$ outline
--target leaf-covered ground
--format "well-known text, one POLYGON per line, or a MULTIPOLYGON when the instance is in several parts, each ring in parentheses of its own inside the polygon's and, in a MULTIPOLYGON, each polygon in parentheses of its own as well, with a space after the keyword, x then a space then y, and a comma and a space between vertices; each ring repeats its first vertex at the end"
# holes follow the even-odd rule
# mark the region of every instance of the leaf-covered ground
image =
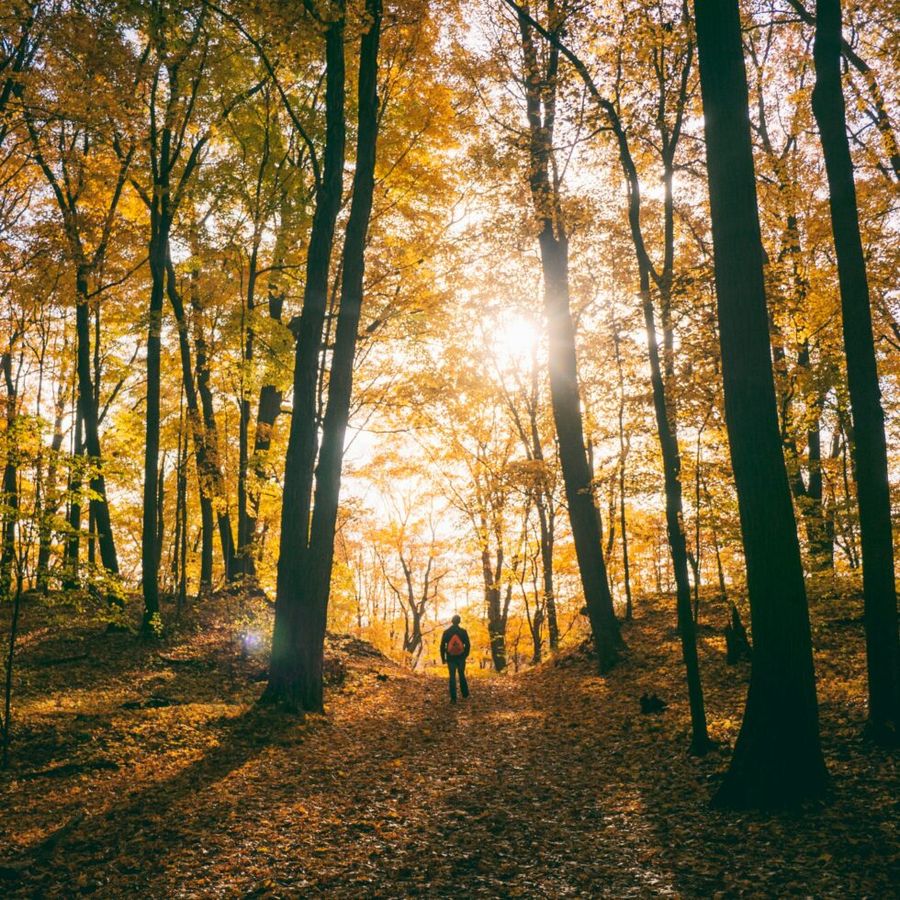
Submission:
MULTIPOLYGON (((797 813, 772 816, 710 812, 707 801, 727 761, 727 749, 700 760, 687 756, 688 719, 672 613, 664 600, 642 608, 625 633, 631 650, 626 663, 603 680, 577 652, 513 678, 472 678, 472 697, 453 708, 447 702, 442 678, 409 674, 355 641, 333 640, 328 715, 300 721, 255 708, 262 662, 235 638, 236 621, 253 622, 246 601, 226 598, 201 610, 192 625, 158 646, 143 645, 127 634, 103 635, 89 628, 60 633, 51 620, 25 629, 20 656, 12 768, 0 778, 0 895, 47 897, 75 895, 170 897, 507 897, 798 896, 883 898, 896 895, 898 867, 896 767, 891 755, 860 740, 864 695, 861 627, 843 604, 818 603, 816 633, 823 736, 835 790, 831 804, 797 813), (641 715, 637 698, 648 689, 666 698, 670 707, 659 715, 641 715)), ((721 636, 709 628, 700 635, 712 735, 730 744, 736 737, 748 668, 726 668, 721 636)), ((40 622, 38 610, 25 609, 24 621, 40 622)), ((724 611, 709 611, 710 620, 724 620, 724 611)))

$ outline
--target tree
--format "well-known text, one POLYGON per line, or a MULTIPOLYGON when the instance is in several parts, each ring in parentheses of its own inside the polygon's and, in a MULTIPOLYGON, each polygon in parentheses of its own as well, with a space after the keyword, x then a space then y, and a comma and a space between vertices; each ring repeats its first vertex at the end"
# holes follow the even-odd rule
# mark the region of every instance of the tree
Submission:
MULTIPOLYGON (((536 27, 549 40, 551 57, 561 52, 572 61, 601 112, 608 120, 616 139, 628 195, 628 220, 637 260, 641 302, 647 336, 653 401, 664 472, 667 533, 675 573, 678 623, 685 663, 692 718, 692 751, 703 755, 710 747, 696 645, 695 625, 692 617, 687 547, 683 519, 680 448, 678 444, 674 376, 673 328, 671 322, 675 256, 673 181, 676 152, 681 135, 687 101, 693 49, 690 38, 673 47, 672 27, 652 29, 659 34, 652 53, 653 69, 658 91, 654 110, 664 189, 664 240, 663 263, 659 270, 651 261, 641 222, 641 184, 628 136, 615 104, 603 98, 583 62, 562 44, 554 31, 542 28, 525 11, 511 2, 516 9, 523 28, 536 27), (659 292, 663 326, 663 355, 659 352, 651 287, 651 278, 659 292), (669 77, 669 55, 674 76, 669 77)), ((619 353, 617 335, 614 339, 617 358, 619 353)))
POLYGON ((343 250, 340 303, 318 462, 318 423, 316 415, 319 352, 325 318, 330 255, 341 192, 345 134, 344 85, 344 18, 326 24, 326 131, 325 168, 310 240, 306 292, 299 326, 294 382, 294 408, 286 463, 281 553, 279 558, 275 632, 266 698, 311 711, 321 710, 324 643, 340 489, 344 440, 350 409, 353 367, 363 296, 365 249, 373 196, 378 126, 377 78, 381 22, 381 0, 367 0, 365 30, 360 41, 358 91, 359 116, 353 194, 343 250), (315 474, 315 500, 312 504, 315 474))
MULTIPOLYGON (((103 287, 100 275, 104 270, 123 192, 129 174, 135 148, 133 143, 116 145, 115 152, 103 131, 117 128, 117 120, 85 119, 74 108, 67 119, 68 101, 65 91, 73 74, 69 60, 63 60, 44 84, 46 95, 33 97, 26 91, 22 112, 34 158, 52 193, 65 237, 74 283, 76 333, 77 415, 83 429, 84 449, 91 464, 91 516, 95 525, 103 567, 109 575, 110 602, 121 604, 117 583, 119 564, 110 515, 99 429, 99 385, 95 383, 96 367, 91 365, 99 355, 99 347, 91 345, 91 312, 103 287), (88 193, 95 179, 107 189, 97 198, 88 193), (37 115, 49 106, 59 108, 40 122, 37 115)), ((58 25, 70 34, 81 28, 98 26, 110 32, 108 23, 104 26, 74 12, 58 25)), ((90 69, 98 62, 81 46, 77 51, 88 54, 84 64, 90 69)), ((118 97, 104 98, 114 110, 118 97)), ((131 60, 112 57, 120 63, 131 60)), ((116 53, 125 54, 121 44, 116 53)), ((77 570, 77 556, 71 560, 77 570)), ((112 75, 112 88, 118 81, 112 75)), ((111 47, 115 39, 109 34, 111 47)))
POLYGON ((715 798, 718 805, 739 807, 784 805, 821 797, 828 781, 821 749, 807 601, 798 539, 780 438, 771 361, 755 179, 747 108, 748 94, 741 39, 739 10, 736 0, 710 0, 695 5, 700 74, 707 145, 707 161, 726 418, 745 552, 754 644, 751 680, 742 726, 728 772, 715 798))
MULTIPOLYGON (((515 381, 515 389, 511 390, 503 381, 503 373, 499 373, 503 395, 516 431, 526 456, 527 464, 519 467, 519 475, 529 499, 533 504, 538 517, 542 591, 540 601, 535 601, 538 611, 529 622, 535 642, 535 657, 540 658, 540 629, 546 614, 550 650, 555 653, 559 646, 559 629, 554 582, 553 560, 558 502, 556 490, 556 460, 546 461, 541 430, 540 414, 541 410, 537 349, 536 344, 532 349, 527 380, 524 384, 518 370, 514 368, 512 375, 515 381)), ((524 578, 524 565, 521 571, 524 578)))
POLYGON ((862 551, 869 694, 868 723, 876 737, 896 739, 900 723, 900 657, 887 453, 874 341, 867 274, 860 229, 841 78, 842 37, 840 0, 817 0, 814 54, 816 82, 811 101, 819 130, 828 180, 831 217, 840 288, 844 341, 853 425, 853 453, 858 494, 862 551))
MULTIPOLYGON (((150 288, 146 359, 147 375, 142 538, 142 589, 145 603, 144 630, 156 630, 159 626, 159 549, 157 537, 158 460, 160 447, 160 411, 163 308, 167 283, 173 279, 170 245, 175 220, 216 128, 226 121, 235 108, 261 90, 269 76, 242 90, 234 90, 226 83, 223 93, 229 98, 215 113, 202 107, 199 100, 210 99, 200 90, 211 77, 213 42, 209 10, 204 3, 188 11, 169 9, 163 3, 151 10, 146 26, 148 46, 154 57, 148 90, 147 160, 150 183, 143 185, 134 177, 130 181, 150 212, 148 252, 150 288)), ((217 487, 216 458, 209 436, 214 418, 211 394, 207 392, 208 374, 201 346, 197 348, 197 390, 200 396, 207 433, 202 477, 217 487)), ((229 516, 223 511, 219 516, 219 529, 227 578, 232 579, 237 575, 234 540, 229 516)), ((182 364, 186 362, 182 337, 182 364)))
MULTIPOLYGON (((538 236, 544 279, 544 304, 548 330, 551 400, 559 443, 560 462, 587 610, 597 652, 600 671, 605 673, 615 664, 623 645, 613 607, 601 541, 600 516, 591 486, 592 479, 587 457, 581 413, 574 328, 571 315, 568 273, 568 239, 559 192, 559 182, 553 155, 559 64, 559 50, 551 44, 543 70, 539 66, 531 20, 520 12, 518 16, 529 132, 528 157, 528 180, 539 230, 538 236)), ((551 15, 559 15, 552 4, 551 15)))

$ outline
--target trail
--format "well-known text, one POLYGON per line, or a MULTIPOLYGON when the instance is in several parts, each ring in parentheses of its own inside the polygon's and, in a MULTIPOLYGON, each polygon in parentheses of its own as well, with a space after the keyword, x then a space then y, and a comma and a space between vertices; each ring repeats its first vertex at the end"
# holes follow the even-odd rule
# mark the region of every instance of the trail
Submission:
POLYGON ((232 722, 219 749, 171 781, 164 781, 66 842, 66 864, 90 873, 112 857, 122 877, 111 880, 106 889, 158 896, 454 896, 641 896, 675 892, 652 864, 652 837, 638 815, 641 799, 625 784, 613 793, 595 777, 614 765, 594 732, 595 714, 580 708, 579 697, 547 696, 545 682, 526 678, 472 678, 472 696, 454 707, 448 703, 443 679, 391 673, 385 683, 373 678, 346 693, 328 718, 312 718, 305 727, 265 728, 253 713, 249 720, 232 722), (153 870, 128 872, 121 856, 159 860, 153 870), (272 746, 254 746, 252 732, 267 734, 272 746))

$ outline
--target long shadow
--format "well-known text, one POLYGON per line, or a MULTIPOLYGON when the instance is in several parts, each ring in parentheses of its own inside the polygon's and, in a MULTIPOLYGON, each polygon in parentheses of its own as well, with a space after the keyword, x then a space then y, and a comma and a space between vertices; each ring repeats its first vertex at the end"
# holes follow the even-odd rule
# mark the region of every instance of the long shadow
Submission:
MULTIPOLYGON (((241 798, 204 796, 192 807, 185 800, 201 794, 269 749, 320 739, 345 743, 340 766, 372 772, 372 745, 357 739, 357 728, 367 734, 390 733, 393 743, 414 747, 427 709, 423 691, 423 711, 406 722, 392 721, 375 696, 368 698, 365 715, 352 724, 346 723, 335 733, 332 721, 315 717, 301 735, 296 733, 303 719, 266 706, 255 706, 237 717, 224 716, 205 725, 217 737, 218 745, 171 777, 137 790, 105 811, 85 817, 75 816, 60 828, 58 838, 43 839, 26 847, 16 859, 5 861, 22 874, 10 888, 26 896, 42 895, 43 891, 59 889, 61 874, 59 859, 66 857, 66 868, 96 882, 111 860, 131 857, 145 864, 151 846, 164 847, 156 871, 136 870, 130 875, 115 874, 107 889, 142 890, 162 875, 188 841, 214 837, 210 822, 223 832, 229 828, 227 814, 241 798), (378 720, 387 720, 389 727, 382 727, 378 720)), ((301 751, 297 759, 297 787, 302 790, 304 777, 321 778, 320 767, 327 772, 335 763, 330 753, 304 759, 301 751)), ((366 790, 377 790, 377 776, 363 783, 366 790)), ((387 766, 383 777, 403 777, 387 766)), ((284 799, 274 790, 273 801, 284 799)), ((332 694, 330 703, 341 702, 332 694)))
POLYGON ((70 866, 76 857, 81 872, 86 864, 107 862, 111 856, 120 853, 124 844, 139 830, 148 839, 165 834, 175 837, 176 831, 166 820, 173 807, 191 794, 199 792, 222 780, 254 758, 301 722, 298 717, 279 714, 268 709, 254 706, 244 714, 234 717, 223 717, 208 724, 217 733, 219 744, 201 758, 169 778, 133 793, 125 800, 100 813, 75 820, 75 827, 62 826, 60 839, 44 839, 23 849, 17 865, 27 864, 23 880, 15 887, 30 890, 51 879, 58 884, 61 870, 52 857, 59 851, 67 855, 70 866))

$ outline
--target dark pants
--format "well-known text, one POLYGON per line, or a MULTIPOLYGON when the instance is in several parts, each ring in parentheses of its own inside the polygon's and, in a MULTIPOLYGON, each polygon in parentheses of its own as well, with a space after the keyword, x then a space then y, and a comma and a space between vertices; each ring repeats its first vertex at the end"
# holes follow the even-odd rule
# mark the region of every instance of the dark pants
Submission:
POLYGON ((458 672, 460 690, 463 698, 469 697, 469 691, 465 673, 465 658, 458 658, 448 657, 447 662, 449 673, 449 688, 451 701, 455 703, 457 696, 456 677, 458 672))

